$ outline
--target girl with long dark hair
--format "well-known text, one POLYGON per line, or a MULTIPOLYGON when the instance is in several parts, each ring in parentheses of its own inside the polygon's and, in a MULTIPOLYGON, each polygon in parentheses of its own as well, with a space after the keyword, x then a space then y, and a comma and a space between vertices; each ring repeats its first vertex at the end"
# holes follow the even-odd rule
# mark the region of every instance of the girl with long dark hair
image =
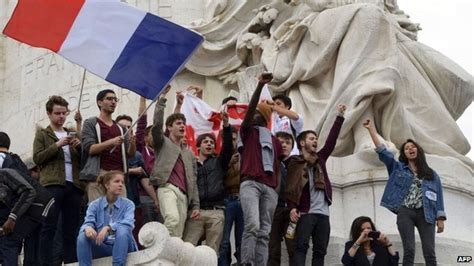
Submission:
POLYGON ((379 158, 386 166, 389 174, 389 178, 380 204, 397 214, 397 225, 403 245, 403 265, 413 265, 415 254, 415 239, 414 228, 417 228, 420 236, 423 253, 426 265, 436 265, 435 242, 435 226, 438 227, 437 233, 442 233, 444 230, 444 223, 446 216, 444 209, 443 191, 440 179, 436 172, 429 167, 426 160, 424 151, 421 146, 414 141, 409 139, 401 145, 399 160, 397 161, 392 154, 378 138, 376 130, 369 119, 363 125, 368 131, 375 145, 379 158))
POLYGON ((377 231, 374 224, 370 218, 365 216, 360 216, 353 221, 350 234, 351 240, 345 243, 345 250, 341 261, 344 265, 365 266, 393 266, 398 265, 399 257, 398 252, 395 251, 389 238, 384 234, 377 231))

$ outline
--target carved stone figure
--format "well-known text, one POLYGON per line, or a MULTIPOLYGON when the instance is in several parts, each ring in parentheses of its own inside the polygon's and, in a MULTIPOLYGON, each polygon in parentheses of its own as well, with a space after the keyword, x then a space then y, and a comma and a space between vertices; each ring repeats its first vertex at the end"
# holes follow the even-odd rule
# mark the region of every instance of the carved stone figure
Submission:
MULTIPOLYGON (((136 252, 130 253, 127 259, 127 265, 153 266, 155 265, 170 266, 175 265, 186 266, 217 265, 217 256, 214 250, 207 246, 203 245, 195 247, 190 243, 184 242, 179 237, 170 237, 169 232, 163 224, 156 222, 149 222, 142 227, 139 233, 139 241, 146 248, 136 252)), ((112 257, 106 257, 93 260, 93 265, 112 265, 112 257)), ((78 265, 78 263, 66 264, 72 266, 78 265)))
MULTIPOLYGON (((273 72, 274 78, 271 88, 278 93, 288 93, 295 103, 295 111, 304 115, 306 127, 316 129, 322 136, 326 136, 336 115, 332 107, 339 103, 348 103, 348 113, 334 156, 344 156, 370 148, 370 141, 360 125, 366 119, 372 119, 384 139, 398 146, 408 138, 416 139, 430 154, 455 157, 472 169, 472 161, 464 156, 471 147, 455 122, 474 99, 474 82, 473 77, 444 55, 416 41, 419 25, 411 22, 406 14, 398 8, 396 0, 265 0, 261 1, 245 0, 209 1, 207 19, 199 21, 193 28, 206 36, 203 45, 186 67, 193 72, 205 76, 220 76, 226 83, 236 83, 243 74, 245 79, 253 78, 254 66, 273 72)), ((241 100, 245 100, 247 93, 241 93, 241 100)), ((250 89, 241 87, 239 82, 241 92, 250 89)))

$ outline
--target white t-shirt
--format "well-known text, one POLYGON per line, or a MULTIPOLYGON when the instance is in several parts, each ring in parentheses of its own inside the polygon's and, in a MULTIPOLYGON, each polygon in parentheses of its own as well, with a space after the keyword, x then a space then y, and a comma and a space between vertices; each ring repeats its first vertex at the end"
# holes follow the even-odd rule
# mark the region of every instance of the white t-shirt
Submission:
POLYGON ((296 144, 296 139, 295 139, 303 130, 303 117, 299 114, 298 113, 298 118, 297 120, 293 120, 286 116, 284 116, 280 117, 277 113, 272 113, 272 127, 271 131, 274 136, 277 132, 285 132, 290 134, 293 135, 294 139, 294 145, 290 155, 299 155, 299 151, 296 144), (291 126, 295 129, 296 137, 293 133, 291 126))
POLYGON ((4 168, 3 167, 4 160, 6 156, 4 153, 0 153, 0 168, 4 168))
MULTIPOLYGON (((65 163, 65 171, 66 181, 71 182, 73 182, 72 166, 72 162, 70 150, 69 145, 66 145, 62 147, 64 155, 65 163)), ((60 139, 64 137, 67 137, 67 132, 60 132, 56 131, 54 132, 57 138, 60 139)))

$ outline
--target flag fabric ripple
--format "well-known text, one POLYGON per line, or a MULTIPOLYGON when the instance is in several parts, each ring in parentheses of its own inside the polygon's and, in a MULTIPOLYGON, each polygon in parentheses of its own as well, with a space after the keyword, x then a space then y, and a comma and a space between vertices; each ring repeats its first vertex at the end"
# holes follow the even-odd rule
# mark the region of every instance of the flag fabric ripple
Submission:
POLYGON ((12 38, 32 46, 45 48, 57 53, 74 63, 81 65, 89 71, 106 80, 119 86, 133 91, 149 99, 154 99, 159 93, 180 70, 203 41, 203 37, 199 34, 159 17, 115 0, 19 0, 11 18, 2 33, 12 38))

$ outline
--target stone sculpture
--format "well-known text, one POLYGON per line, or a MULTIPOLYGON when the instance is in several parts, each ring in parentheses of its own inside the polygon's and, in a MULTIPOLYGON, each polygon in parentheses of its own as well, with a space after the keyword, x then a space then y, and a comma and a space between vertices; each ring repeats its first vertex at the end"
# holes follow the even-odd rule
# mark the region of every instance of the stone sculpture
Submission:
MULTIPOLYGON (((415 139, 431 154, 456 158, 472 169, 472 161, 464 156, 471 147, 455 122, 474 99, 474 82, 473 77, 444 55, 416 41, 419 25, 411 22, 406 14, 398 8, 396 0, 242 0, 209 1, 207 5, 208 16, 194 24, 194 29, 204 35, 206 40, 198 52, 187 65, 188 70, 203 76, 217 76, 230 85, 239 81, 239 76, 252 77, 256 67, 273 72, 274 78, 271 88, 278 93, 288 93, 295 103, 295 110, 304 116, 306 127, 315 129, 325 137, 336 114, 333 107, 338 103, 348 103, 347 121, 343 127, 334 156, 344 156, 370 148, 370 141, 360 125, 366 119, 372 119, 384 139, 398 146, 409 137, 415 139)), ((241 91, 249 90, 239 83, 241 91)), ((247 100, 244 92, 240 100, 247 100)))
MULTIPOLYGON (((169 266, 173 265, 190 266, 213 265, 217 265, 217 254, 209 247, 204 245, 195 247, 190 243, 183 242, 179 237, 170 237, 169 232, 163 224, 156 222, 151 222, 144 225, 139 232, 139 241, 146 249, 130 253, 127 259, 127 265, 139 265, 143 266, 150 265, 156 265, 169 266)), ((93 261, 93 265, 112 265, 112 257, 104 257, 93 261)), ((67 264, 73 266, 79 263, 67 264)))

